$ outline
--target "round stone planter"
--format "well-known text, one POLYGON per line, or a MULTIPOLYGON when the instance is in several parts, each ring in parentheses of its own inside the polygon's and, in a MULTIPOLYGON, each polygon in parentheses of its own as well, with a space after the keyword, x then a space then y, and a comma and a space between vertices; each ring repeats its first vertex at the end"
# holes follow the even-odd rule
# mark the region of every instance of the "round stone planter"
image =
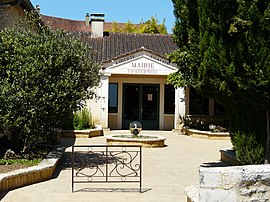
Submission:
POLYGON ((192 129, 186 128, 182 128, 182 132, 186 135, 193 137, 199 138, 210 139, 215 139, 219 140, 230 139, 230 133, 228 132, 218 132, 204 131, 192 129))
POLYGON ((164 147, 166 138, 161 136, 147 135, 147 138, 131 138, 132 135, 127 135, 127 137, 126 137, 119 135, 112 135, 108 136, 105 136, 107 144, 110 145, 129 145, 140 146, 149 148, 164 147))

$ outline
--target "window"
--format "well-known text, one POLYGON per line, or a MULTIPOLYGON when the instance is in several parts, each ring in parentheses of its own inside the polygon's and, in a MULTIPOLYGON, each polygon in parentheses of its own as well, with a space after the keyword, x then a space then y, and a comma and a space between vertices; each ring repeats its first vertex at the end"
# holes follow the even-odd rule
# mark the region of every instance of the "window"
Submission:
POLYGON ((199 93, 196 92, 194 88, 190 88, 189 91, 189 114, 194 115, 209 115, 209 99, 207 98, 202 97, 199 93))
POLYGON ((117 113, 118 111, 118 84, 116 83, 110 83, 109 86, 109 113, 117 113))
POLYGON ((174 114, 175 112, 175 87, 174 89, 173 85, 167 84, 169 85, 165 84, 165 90, 164 107, 164 113, 167 114, 174 114))

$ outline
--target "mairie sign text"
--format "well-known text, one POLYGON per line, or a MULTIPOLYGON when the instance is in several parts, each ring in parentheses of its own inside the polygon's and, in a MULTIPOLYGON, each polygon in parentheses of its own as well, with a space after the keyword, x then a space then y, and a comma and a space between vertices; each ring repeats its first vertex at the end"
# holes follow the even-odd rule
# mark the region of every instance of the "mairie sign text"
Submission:
POLYGON ((155 63, 149 62, 132 62, 130 68, 128 68, 128 73, 133 74, 157 74, 157 70, 155 68, 155 63))

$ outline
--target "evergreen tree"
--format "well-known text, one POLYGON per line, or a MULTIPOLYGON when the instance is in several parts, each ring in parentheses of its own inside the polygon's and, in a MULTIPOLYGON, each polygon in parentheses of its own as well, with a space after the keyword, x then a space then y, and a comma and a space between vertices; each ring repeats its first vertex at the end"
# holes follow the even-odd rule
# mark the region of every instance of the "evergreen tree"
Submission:
POLYGON ((232 142, 236 151, 237 157, 245 164, 262 163, 264 158, 268 164, 270 160, 269 151, 269 117, 268 112, 270 108, 270 57, 269 53, 270 49, 270 2, 265 0, 229 0, 225 1, 221 0, 173 0, 175 10, 176 24, 174 31, 174 37, 175 41, 179 47, 170 57, 173 62, 177 63, 179 67, 179 71, 169 77, 169 81, 175 85, 187 87, 192 86, 204 96, 213 98, 223 105, 230 120, 230 131, 232 135, 232 142), (251 156, 247 161, 244 156, 251 156), (251 152, 256 153, 252 157, 251 152))
POLYGON ((112 29, 111 32, 133 33, 139 33, 158 34, 167 34, 167 30, 165 24, 165 18, 161 24, 159 24, 159 22, 156 17, 152 16, 151 19, 148 20, 144 22, 143 20, 139 25, 137 24, 133 24, 129 19, 126 23, 122 28, 118 23, 114 22, 113 23, 112 29))
POLYGON ((158 34, 167 34, 167 30, 165 24, 165 18, 161 24, 159 24, 158 19, 152 16, 151 19, 141 23, 138 32, 141 33, 158 34))

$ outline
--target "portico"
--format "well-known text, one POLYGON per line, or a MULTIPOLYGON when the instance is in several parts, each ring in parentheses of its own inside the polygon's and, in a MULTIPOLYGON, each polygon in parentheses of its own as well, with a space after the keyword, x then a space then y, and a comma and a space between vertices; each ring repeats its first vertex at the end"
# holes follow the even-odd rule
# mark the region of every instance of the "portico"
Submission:
POLYGON ((179 110, 185 110, 185 106, 184 102, 180 103, 180 98, 184 98, 184 93, 182 88, 174 89, 171 85, 167 85, 167 77, 169 74, 177 71, 176 66, 163 57, 151 52, 143 47, 140 48, 140 49, 103 63, 103 75, 99 89, 100 99, 95 101, 91 100, 89 106, 93 116, 96 121, 99 116, 99 121, 103 128, 118 129, 126 129, 129 127, 129 123, 136 120, 141 122, 144 129, 155 130, 170 130, 179 128, 179 110))

